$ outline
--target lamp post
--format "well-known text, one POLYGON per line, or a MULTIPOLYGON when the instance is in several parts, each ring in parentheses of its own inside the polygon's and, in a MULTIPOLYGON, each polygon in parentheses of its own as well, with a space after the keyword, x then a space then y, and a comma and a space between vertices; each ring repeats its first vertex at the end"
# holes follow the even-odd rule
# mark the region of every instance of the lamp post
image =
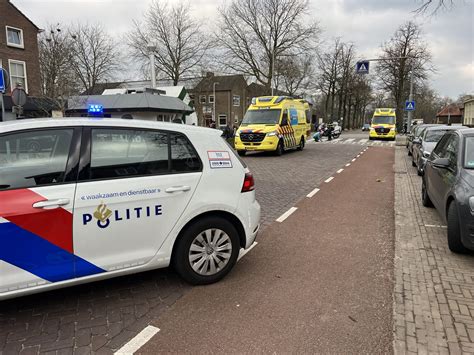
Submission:
POLYGON ((151 77, 151 83, 153 90, 156 86, 156 82, 155 63, 155 58, 154 51, 156 50, 156 46, 149 44, 147 47, 149 54, 151 77))
POLYGON ((213 119, 213 122, 216 123, 216 128, 217 126, 216 117, 216 98, 215 89, 216 85, 220 85, 219 84, 218 82, 214 82, 213 85, 213 111, 212 115, 213 119))

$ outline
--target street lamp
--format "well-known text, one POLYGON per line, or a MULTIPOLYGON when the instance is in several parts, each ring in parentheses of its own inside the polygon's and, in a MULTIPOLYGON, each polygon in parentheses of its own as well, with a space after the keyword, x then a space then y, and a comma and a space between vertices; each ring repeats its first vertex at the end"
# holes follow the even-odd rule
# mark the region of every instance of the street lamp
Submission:
POLYGON ((151 75, 151 85, 153 89, 156 87, 156 82, 155 63, 155 58, 154 51, 156 50, 156 46, 150 44, 147 46, 148 52, 149 50, 149 55, 151 75))
POLYGON ((213 85, 213 111, 212 118, 213 116, 213 121, 216 125, 217 128, 216 115, 216 98, 215 89, 216 85, 220 85, 219 84, 218 82, 214 82, 213 85))

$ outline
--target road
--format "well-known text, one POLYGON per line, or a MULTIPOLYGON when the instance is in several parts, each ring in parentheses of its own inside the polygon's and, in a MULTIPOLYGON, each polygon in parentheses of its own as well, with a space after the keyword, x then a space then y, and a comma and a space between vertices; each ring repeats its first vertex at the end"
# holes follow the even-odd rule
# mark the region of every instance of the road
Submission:
MULTIPOLYGON (((270 250, 277 247, 268 235, 276 233, 271 225, 276 218, 303 199, 316 187, 322 185, 327 178, 333 175, 365 147, 367 143, 361 142, 367 134, 356 133, 344 134, 336 142, 311 143, 301 152, 290 152, 278 158, 267 154, 253 154, 244 158, 255 177, 257 186, 257 195, 262 207, 263 230, 259 239, 262 243, 245 257, 246 262, 239 266, 222 285, 211 286, 208 290, 200 288, 193 288, 185 284, 170 270, 159 270, 21 298, 2 302, 0 306, 0 352, 8 353, 27 352, 31 353, 64 351, 69 352, 74 349, 76 353, 107 352, 117 349, 132 338, 150 322, 160 323, 161 317, 169 316, 184 299, 202 290, 209 292, 215 287, 231 285, 233 289, 241 287, 232 280, 247 278, 251 281, 255 272, 261 276, 262 265, 258 256, 266 257, 266 242, 270 250)), ((301 223, 297 233, 304 233, 314 229, 314 223, 322 224, 321 217, 328 211, 335 211, 338 205, 332 200, 324 204, 317 203, 310 208, 309 222, 301 223)), ((338 228, 341 214, 332 212, 330 216, 331 231, 338 228)), ((292 241, 296 233, 291 230, 284 235, 274 236, 292 241)), ((331 192, 333 197, 342 196, 337 188, 331 192)), ((383 151, 391 151, 388 146, 377 148, 383 151)), ((348 177, 352 185, 358 182, 348 177)), ((360 181, 358 186, 363 186, 364 181, 360 181)), ((295 260, 300 260, 296 253, 295 260)), ((306 247, 300 246, 304 252, 306 247)))

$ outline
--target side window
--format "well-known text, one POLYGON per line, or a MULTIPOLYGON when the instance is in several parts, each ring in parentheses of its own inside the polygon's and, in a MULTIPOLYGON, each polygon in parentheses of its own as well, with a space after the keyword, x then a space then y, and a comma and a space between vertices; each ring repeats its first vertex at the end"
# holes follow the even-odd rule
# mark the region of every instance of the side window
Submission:
POLYGON ((57 130, 41 130, 28 132, 8 134, 0 136, 0 164, 1 168, 0 179, 0 190, 5 189, 23 188, 54 184, 64 182, 66 168, 68 160, 73 133, 73 129, 59 129, 57 130))
POLYGON ((446 145, 448 142, 451 135, 444 135, 440 141, 438 142, 433 151, 433 154, 439 158, 444 157, 445 153, 446 145))
POLYGON ((446 153, 444 157, 444 158, 448 158, 450 163, 450 167, 455 170, 457 169, 458 154, 459 148, 458 149, 459 143, 459 139, 457 135, 453 134, 452 134, 446 148, 446 153))
POLYGON ((90 179, 123 178, 137 176, 162 174, 169 172, 168 145, 168 134, 164 132, 139 130, 115 129, 93 129, 92 134, 90 175, 90 179))
POLYGON ((170 134, 171 156, 171 172, 192 172, 201 170, 201 164, 198 156, 196 152, 191 144, 186 137, 180 134, 174 133, 170 134))
POLYGON ((287 110, 284 110, 282 116, 281 122, 281 126, 285 126, 289 124, 288 121, 288 115, 287 110))

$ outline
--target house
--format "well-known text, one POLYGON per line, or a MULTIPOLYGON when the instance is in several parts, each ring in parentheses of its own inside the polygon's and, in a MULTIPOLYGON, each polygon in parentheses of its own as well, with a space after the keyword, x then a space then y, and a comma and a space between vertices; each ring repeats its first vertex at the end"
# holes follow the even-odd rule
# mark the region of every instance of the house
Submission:
POLYGON ((462 124, 462 115, 461 108, 458 104, 452 103, 454 104, 449 104, 436 114, 436 123, 441 124, 462 124))
POLYGON ((248 106, 248 100, 247 83, 243 75, 236 75, 216 76, 213 72, 208 72, 190 92, 191 98, 193 99, 199 125, 204 126, 210 126, 214 123, 217 127, 221 127, 239 125, 245 113, 248 106))
POLYGON ((68 107, 65 114, 70 117, 74 116, 83 117, 94 115, 102 117, 130 119, 140 119, 145 120, 183 123, 186 119, 186 115, 193 113, 193 109, 176 97, 161 95, 162 91, 154 89, 146 89, 145 92, 131 93, 127 93, 127 89, 122 89, 121 93, 116 91, 120 89, 113 89, 114 93, 99 95, 95 95, 75 96, 68 99, 68 107), (99 112, 93 112, 95 108, 99 112))
POLYGON ((464 113, 463 124, 467 126, 474 127, 474 95, 470 95, 464 99, 464 113))
POLYGON ((34 23, 9 0, 0 0, 0 67, 2 67, 8 72, 8 80, 11 84, 9 93, 19 82, 21 85, 30 96, 39 96, 41 92, 39 57, 37 34, 41 31, 34 23))

